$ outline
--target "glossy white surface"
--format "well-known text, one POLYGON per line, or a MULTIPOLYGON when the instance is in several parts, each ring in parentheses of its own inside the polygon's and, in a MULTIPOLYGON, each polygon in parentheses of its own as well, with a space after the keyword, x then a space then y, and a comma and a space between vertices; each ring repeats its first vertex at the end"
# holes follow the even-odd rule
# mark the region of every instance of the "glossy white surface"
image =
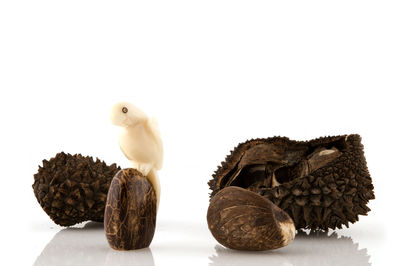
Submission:
MULTIPOLYGON (((283 266, 316 265, 343 265, 362 266, 371 265, 371 255, 367 248, 363 248, 349 236, 345 236, 335 232, 326 233, 322 232, 302 232, 297 235, 295 241, 287 247, 278 250, 262 252, 246 252, 227 249, 218 244, 215 244, 206 228, 198 224, 166 223, 158 228, 157 236, 150 248, 133 251, 117 251, 110 248, 106 241, 101 223, 88 222, 82 228, 69 228, 60 230, 45 246, 34 262, 34 266, 61 265, 139 265, 143 266, 166 265, 165 261, 175 262, 181 265, 187 264, 194 265, 226 266, 230 265, 237 266, 274 265, 283 266)), ((379 242, 383 239, 374 239, 379 242)))

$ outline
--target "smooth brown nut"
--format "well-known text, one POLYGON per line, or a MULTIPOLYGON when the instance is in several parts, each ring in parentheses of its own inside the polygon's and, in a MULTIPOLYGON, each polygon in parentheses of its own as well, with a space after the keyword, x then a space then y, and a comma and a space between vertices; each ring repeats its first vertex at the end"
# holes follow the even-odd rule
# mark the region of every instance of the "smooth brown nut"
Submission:
POLYGON ((106 237, 110 246, 115 249, 120 250, 128 250, 144 248, 149 246, 152 240, 155 231, 156 221, 156 194, 149 180, 138 171, 131 168, 127 168, 119 171, 114 177, 111 183, 107 198, 104 219, 104 224, 106 237))
POLYGON ((209 206, 207 216, 208 227, 215 238, 218 242, 228 248, 242 250, 252 250, 257 251, 275 249, 288 245, 295 238, 295 227, 293 222, 289 215, 267 199, 255 193, 239 187, 230 186, 219 191, 216 195, 212 197, 209 206))

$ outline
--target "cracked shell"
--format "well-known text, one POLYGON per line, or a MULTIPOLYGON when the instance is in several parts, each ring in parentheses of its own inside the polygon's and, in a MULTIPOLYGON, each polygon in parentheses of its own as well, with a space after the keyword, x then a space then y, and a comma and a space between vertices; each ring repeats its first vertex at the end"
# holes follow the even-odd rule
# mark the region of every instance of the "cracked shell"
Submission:
POLYGON ((340 136, 324 137, 308 141, 294 141, 284 137, 273 137, 265 139, 256 139, 247 141, 238 145, 218 168, 208 183, 212 191, 211 197, 223 188, 231 186, 238 186, 254 192, 272 201, 291 216, 297 229, 320 229, 324 230, 341 228, 357 221, 359 215, 366 215, 370 210, 367 206, 368 201, 375 198, 373 189, 374 189, 365 158, 360 135, 353 134, 340 136))

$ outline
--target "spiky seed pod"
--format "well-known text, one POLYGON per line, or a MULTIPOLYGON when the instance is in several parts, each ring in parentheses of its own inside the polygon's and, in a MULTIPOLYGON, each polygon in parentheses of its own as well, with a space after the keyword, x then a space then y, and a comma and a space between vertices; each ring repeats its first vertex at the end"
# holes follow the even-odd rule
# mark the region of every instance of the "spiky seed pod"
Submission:
POLYGON ((294 221, 297 229, 320 229, 324 230, 340 228, 344 225, 358 221, 358 215, 366 215, 370 209, 366 206, 370 199, 375 199, 371 177, 367 167, 360 136, 355 134, 342 136, 324 137, 308 141, 292 141, 285 137, 276 137, 250 140, 238 145, 218 168, 209 182, 210 189, 212 190, 211 197, 224 187, 231 186, 239 186, 255 192, 269 199, 290 215, 294 221))
POLYGON ((39 203, 43 209, 55 223, 64 226, 69 226, 89 220, 103 222, 105 205, 109 186, 113 176, 121 169, 115 164, 108 166, 102 161, 98 159, 95 161, 90 157, 85 157, 79 154, 72 155, 61 152, 49 160, 43 160, 43 166, 39 166, 39 170, 34 176, 34 182, 33 186, 34 193, 39 203))
POLYGON ((110 186, 107 198, 104 221, 104 226, 108 242, 111 247, 118 250, 130 250, 148 247, 152 241, 155 230, 156 222, 156 212, 157 200, 156 193, 151 182, 138 171, 132 168, 128 168, 118 172, 113 179, 110 186))
POLYGON ((289 244, 295 238, 295 227, 293 221, 288 215, 269 200, 251 191, 241 188, 232 186, 224 188, 220 191, 211 199, 207 214, 208 227, 215 238, 219 243, 231 249, 260 251, 280 248, 289 244))

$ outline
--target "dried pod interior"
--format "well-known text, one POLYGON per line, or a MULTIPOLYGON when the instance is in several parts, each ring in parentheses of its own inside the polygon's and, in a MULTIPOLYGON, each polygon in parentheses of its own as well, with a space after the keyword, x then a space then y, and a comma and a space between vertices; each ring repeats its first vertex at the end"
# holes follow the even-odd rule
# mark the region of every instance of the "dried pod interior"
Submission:
POLYGON ((309 143, 299 142, 263 143, 255 145, 244 151, 231 170, 224 177, 220 179, 219 187, 234 186, 245 188, 254 192, 261 192, 268 188, 272 188, 293 180, 297 178, 301 178, 308 175, 331 162, 342 154, 342 152, 346 147, 345 137, 340 137, 339 139, 325 143, 316 146, 309 143))

